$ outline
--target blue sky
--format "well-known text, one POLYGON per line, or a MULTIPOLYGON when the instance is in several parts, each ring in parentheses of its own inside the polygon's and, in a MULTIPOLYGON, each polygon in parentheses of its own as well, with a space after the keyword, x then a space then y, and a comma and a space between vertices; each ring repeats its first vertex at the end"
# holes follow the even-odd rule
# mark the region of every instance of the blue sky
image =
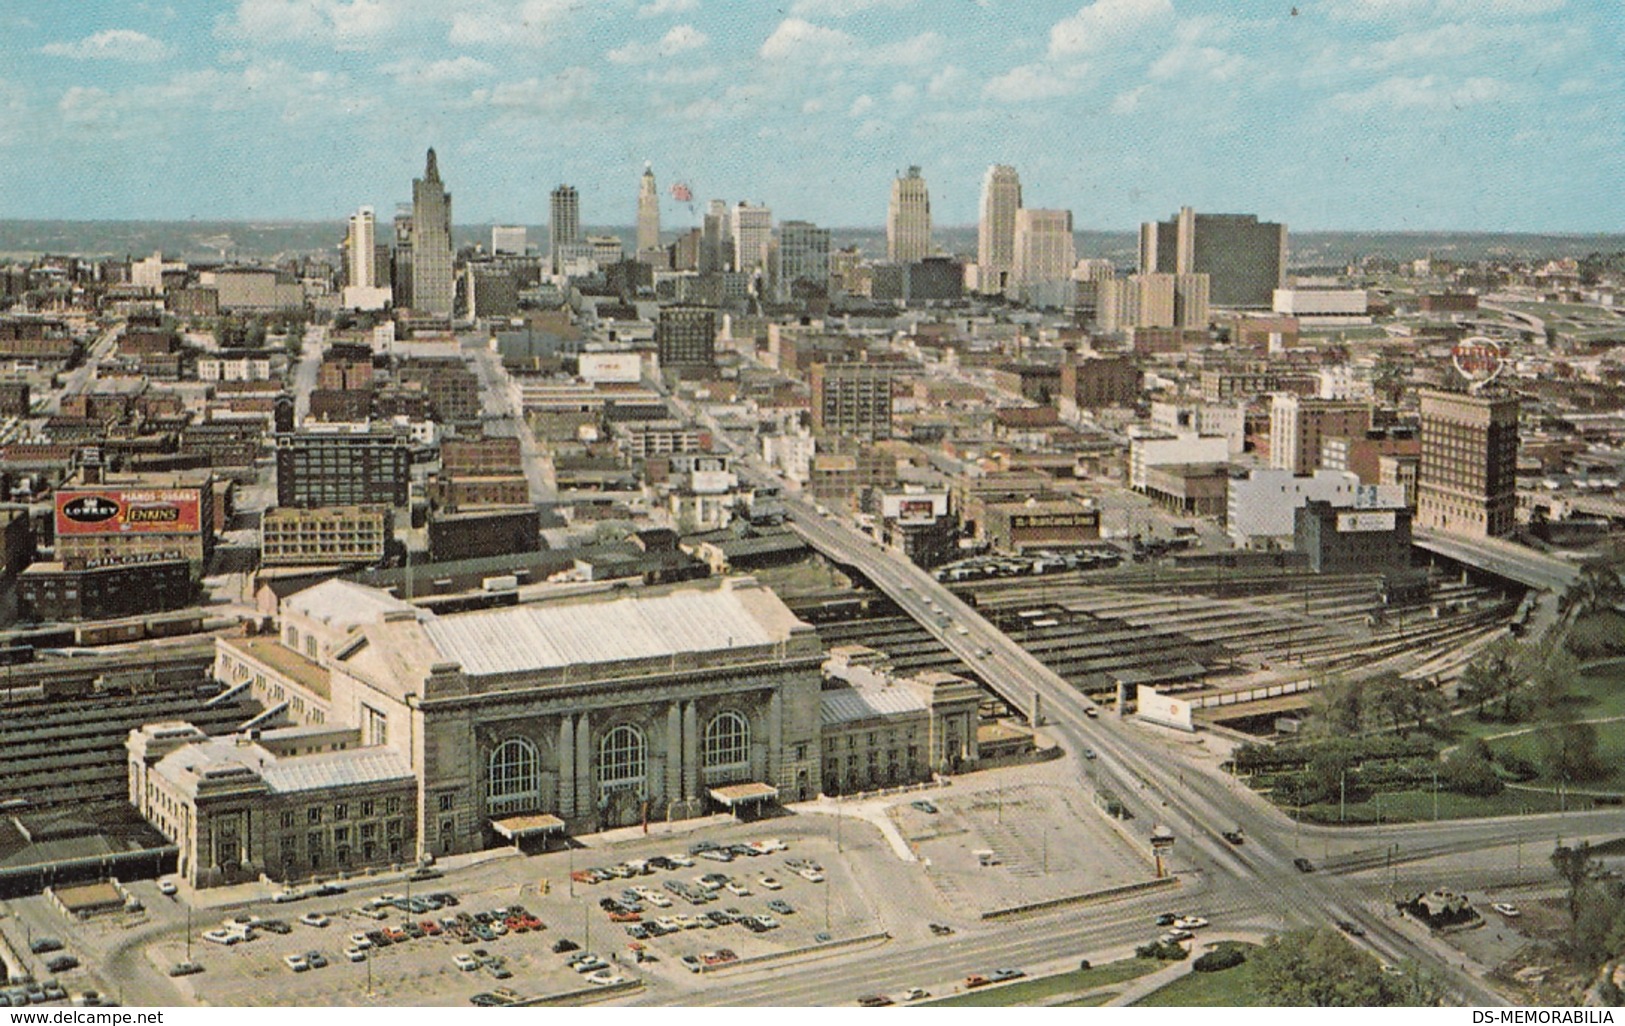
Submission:
MULTIPOLYGON (((662 184, 689 182, 699 211, 708 197, 768 202, 776 214, 842 227, 883 223, 890 177, 911 163, 923 166, 938 223, 973 223, 982 173, 994 161, 1018 166, 1028 206, 1070 207, 1079 228, 1122 229, 1189 204, 1200 210, 1254 212, 1301 229, 1624 231, 1625 22, 1621 0, 1296 0, 1170 0, 117 0, 5 0, 0 26, 0 218, 340 218, 359 204, 392 211, 434 144, 459 222, 544 222, 552 185, 576 184, 587 223, 631 223, 641 165, 650 159, 662 184)), ((697 215, 667 197, 665 227, 687 224, 697 215)))

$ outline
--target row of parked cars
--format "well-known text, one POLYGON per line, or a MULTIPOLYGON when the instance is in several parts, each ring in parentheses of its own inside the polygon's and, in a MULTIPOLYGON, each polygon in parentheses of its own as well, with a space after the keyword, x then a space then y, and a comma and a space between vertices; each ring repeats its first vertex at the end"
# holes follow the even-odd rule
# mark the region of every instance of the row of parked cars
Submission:
POLYGON ((775 838, 751 842, 724 845, 708 841, 700 841, 690 846, 686 855, 676 853, 626 861, 612 866, 589 867, 571 872, 572 879, 578 883, 590 885, 652 874, 658 871, 669 871, 693 867, 697 858, 726 863, 741 858, 752 858, 789 850, 785 843, 775 838))

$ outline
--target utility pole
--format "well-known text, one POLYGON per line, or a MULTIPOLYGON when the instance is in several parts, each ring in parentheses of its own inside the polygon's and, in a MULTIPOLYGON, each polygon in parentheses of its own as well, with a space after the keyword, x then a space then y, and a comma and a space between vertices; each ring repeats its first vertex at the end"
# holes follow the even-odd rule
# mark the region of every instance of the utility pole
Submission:
POLYGON ((191 909, 188 904, 186 911, 186 939, 187 943, 186 954, 186 959, 189 963, 192 959, 192 926, 191 909))
POLYGON ((1433 819, 1436 823, 1439 817, 1438 808, 1438 773, 1436 768, 1433 772, 1433 788, 1432 799, 1433 819))
POLYGON ((1340 814, 1339 819, 1340 823, 1346 822, 1346 769, 1340 771, 1340 814))

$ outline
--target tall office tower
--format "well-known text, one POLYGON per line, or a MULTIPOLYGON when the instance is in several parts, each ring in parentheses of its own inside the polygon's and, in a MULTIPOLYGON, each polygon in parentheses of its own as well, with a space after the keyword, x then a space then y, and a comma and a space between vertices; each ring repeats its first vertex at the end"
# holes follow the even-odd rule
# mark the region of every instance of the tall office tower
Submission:
POLYGON ((724 200, 712 199, 703 217, 697 269, 700 273, 711 273, 726 270, 732 266, 731 224, 727 204, 724 200))
POLYGON ((1182 274, 1175 276, 1175 327, 1205 328, 1209 319, 1211 279, 1207 274, 1182 274))
POLYGON ((1076 261, 1071 212, 1067 210, 1022 209, 1015 211, 1011 280, 1018 288, 1047 282, 1070 280, 1076 261))
POLYGON ((1417 485, 1417 525, 1422 528, 1475 538, 1508 536, 1513 532, 1517 497, 1515 475, 1518 451, 1518 397, 1505 394, 1473 394, 1423 388, 1420 393, 1421 446, 1417 485))
POLYGON ((580 219, 579 198, 577 191, 573 186, 561 184, 552 191, 550 198, 549 250, 552 269, 557 274, 561 269, 562 248, 582 242, 580 219))
POLYGON ((425 177, 413 181, 413 309, 438 316, 450 317, 453 312, 455 293, 453 261, 451 198, 440 178, 435 152, 432 147, 427 151, 425 177))
POLYGON ((931 221, 928 189, 918 166, 911 166, 906 174, 895 179, 892 185, 887 222, 888 260, 894 263, 913 263, 921 261, 931 253, 931 221))
POLYGON ((982 187, 978 233, 978 260, 980 291, 987 293, 1001 293, 1012 283, 1015 255, 1016 216, 1022 205, 1020 180, 1015 169, 1008 165, 993 165, 987 170, 982 187))
POLYGON ((769 253, 772 242, 772 212, 766 205, 750 205, 742 201, 732 211, 732 234, 734 270, 741 272, 767 271, 769 265, 769 253))
POLYGON ((394 303, 399 308, 411 308, 413 296, 413 218, 411 206, 407 204, 398 204, 394 219, 394 257, 392 273, 392 287, 394 303))
POLYGON ((692 305, 674 305, 660 308, 655 331, 657 355, 662 371, 673 371, 680 374, 684 371, 715 367, 715 340, 717 332, 717 311, 711 307, 692 305))
POLYGON ((645 254, 660 248, 660 226, 659 197, 655 177, 650 166, 646 164, 640 183, 637 210, 636 233, 636 253, 640 258, 645 254))
POLYGON ((491 230, 491 249, 494 254, 505 254, 524 255, 527 249, 527 229, 523 226, 506 226, 494 225, 491 230))
POLYGON ((781 225, 778 249, 778 270, 777 277, 781 297, 788 299, 797 298, 798 293, 820 297, 828 294, 830 278, 830 230, 805 221, 791 220, 781 225))
POLYGON ((349 218, 349 233, 346 242, 346 276, 348 285, 361 288, 373 288, 378 282, 376 255, 376 223, 374 207, 362 207, 349 218))
POLYGON ((1258 221, 1256 215, 1222 214, 1198 215, 1187 206, 1168 221, 1142 223, 1140 234, 1140 269, 1142 273, 1209 274, 1211 304, 1222 308, 1271 308, 1274 290, 1284 285, 1288 234, 1285 225, 1258 221))
POLYGON ((1310 475, 1321 465, 1321 447, 1323 439, 1343 437, 1363 437, 1371 426, 1371 407, 1366 403, 1301 398, 1295 394, 1277 393, 1272 398, 1270 428, 1270 464, 1273 468, 1290 470, 1296 475, 1310 475))

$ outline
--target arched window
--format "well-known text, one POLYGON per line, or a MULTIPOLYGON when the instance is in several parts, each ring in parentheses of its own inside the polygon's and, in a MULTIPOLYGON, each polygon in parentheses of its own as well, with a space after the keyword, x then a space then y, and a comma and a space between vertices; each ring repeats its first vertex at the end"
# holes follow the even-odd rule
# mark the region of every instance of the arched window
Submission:
POLYGON ((708 770, 728 769, 749 765, 750 730, 748 722, 743 715, 732 711, 724 711, 711 718, 704 731, 702 745, 702 766, 708 770))
POLYGON ((488 807, 494 810, 517 808, 536 803, 540 794, 540 765, 536 746, 527 739, 513 738, 500 743, 493 751, 490 757, 487 789, 488 807))
POLYGON ((646 767, 646 748, 643 733, 634 726, 624 724, 615 727, 605 734, 600 743, 597 776, 600 789, 606 791, 631 788, 640 789, 644 782, 646 767))

